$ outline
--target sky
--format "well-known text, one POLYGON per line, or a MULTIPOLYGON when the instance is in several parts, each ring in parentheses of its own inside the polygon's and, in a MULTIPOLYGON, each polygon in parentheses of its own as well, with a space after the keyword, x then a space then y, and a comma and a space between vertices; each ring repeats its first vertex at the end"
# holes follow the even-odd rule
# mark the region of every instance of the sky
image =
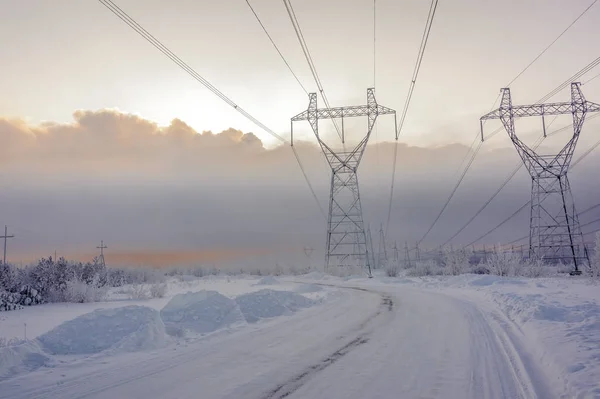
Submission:
MULTIPOLYGON (((307 245, 322 249, 325 225, 290 151, 215 96, 160 53, 97 1, 45 0, 3 1, 0 27, 2 63, 0 107, 0 224, 8 224, 18 237, 9 244, 15 259, 26 260, 56 251, 75 257, 88 257, 102 238, 127 262, 146 262, 150 249, 209 262, 248 254, 297 251, 307 245)), ((400 141, 397 194, 390 231, 397 242, 414 241, 424 233, 450 192, 467 149, 479 131, 479 117, 490 110, 500 88, 506 85, 593 1, 531 0, 489 1, 441 0, 400 141)), ((290 118, 307 108, 308 99, 272 46, 245 1, 119 0, 118 5, 211 83, 279 135, 289 138, 290 118)), ((329 100, 333 106, 364 104, 367 87, 375 87, 379 104, 402 111, 430 2, 377 0, 374 48, 372 1, 294 1, 294 8, 329 100)), ((600 37, 600 4, 595 5, 511 86, 514 103, 533 103, 598 56, 595 38, 600 37)), ((519 161, 503 131, 484 144, 481 154, 450 207, 426 243, 433 245, 443 241, 491 195, 519 161)), ((385 221, 393 148, 393 118, 381 117, 366 154, 360 173, 365 216, 374 231, 385 221)), ((317 89, 281 1, 255 0, 250 2, 304 86, 312 93, 317 89)), ((456 243, 464 243, 499 222, 529 197, 528 176, 519 173, 497 200, 456 243)), ((326 208, 329 172, 306 123, 294 126, 295 137, 309 142, 298 147, 322 205, 326 208)), ((587 180, 599 163, 593 152, 571 177, 576 201, 593 205, 598 189, 587 180)), ((598 119, 587 122, 575 157, 597 141, 598 119)), ((600 103, 600 77, 582 86, 587 99, 600 103)), ((516 125, 530 144, 539 134, 539 121, 516 125)), ((568 131, 545 143, 547 152, 556 151, 569 138, 568 131)), ((488 243, 519 235, 528 226, 516 224, 488 243)), ((362 122, 348 123, 348 135, 355 137, 364 133, 362 122)), ((599 66, 581 78, 584 83, 600 73, 599 66)), ((551 101, 568 101, 568 92, 563 90, 551 101)), ((332 124, 323 124, 323 135, 334 135, 332 124)), ((569 125, 569 118, 559 118, 554 127, 569 125)))

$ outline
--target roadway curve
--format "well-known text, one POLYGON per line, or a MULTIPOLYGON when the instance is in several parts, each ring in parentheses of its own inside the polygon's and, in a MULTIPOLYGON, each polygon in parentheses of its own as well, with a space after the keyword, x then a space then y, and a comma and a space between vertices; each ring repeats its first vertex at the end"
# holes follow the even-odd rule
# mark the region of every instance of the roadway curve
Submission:
POLYGON ((559 397, 551 391, 549 381, 524 352, 522 343, 500 321, 470 302, 440 294, 410 288, 389 286, 380 288, 343 288, 323 304, 298 313, 237 331, 213 336, 198 342, 146 353, 121 355, 36 371, 0 383, 0 398, 108 398, 253 398, 259 399, 296 398, 407 398, 430 399, 438 398, 479 399, 495 398, 526 399, 559 397))

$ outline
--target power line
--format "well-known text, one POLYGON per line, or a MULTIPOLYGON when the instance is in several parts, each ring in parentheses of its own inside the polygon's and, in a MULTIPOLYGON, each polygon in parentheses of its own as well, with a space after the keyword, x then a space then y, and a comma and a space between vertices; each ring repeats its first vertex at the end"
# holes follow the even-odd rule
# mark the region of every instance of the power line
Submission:
MULTIPOLYGON (((289 17, 292 24, 301 47, 310 69, 312 75, 314 79, 320 94, 327 108, 331 108, 315 65, 304 37, 291 2, 291 0, 282 0, 285 6, 289 17)), ((339 137, 343 143, 344 139, 342 133, 335 119, 331 119, 335 127, 339 137)))
POLYGON ((458 181, 455 185, 453 189, 445 203, 433 222, 422 237, 418 241, 418 245, 424 240, 434 227, 437 223, 447 207, 462 182, 475 159, 481 147, 483 142, 480 142, 472 156, 466 166, 458 181))
MULTIPOLYGON (((529 200, 524 204, 512 214, 490 230, 484 234, 480 236, 465 246, 470 246, 481 240, 489 235, 495 231, 517 215, 531 203, 531 200, 529 200)), ((589 149, 581 156, 571 165, 571 169, 579 163, 586 157, 596 148, 600 145, 600 139, 589 149)), ((591 117, 587 119, 593 119, 591 117)), ((587 210, 583 212, 587 212, 587 210)), ((516 241, 520 241, 520 239, 516 241)))
POLYGON ((438 3, 438 0, 432 0, 429 11, 426 25, 423 34, 418 54, 410 84, 402 115, 397 130, 397 135, 398 137, 401 133, 414 90, 416 82, 418 76, 428 40, 438 3))
POLYGON ((321 214, 325 218, 327 217, 315 192, 311 184, 310 184, 308 176, 302 163, 297 152, 296 147, 292 146, 291 147, 294 155, 300 168, 303 175, 309 187, 311 192, 314 199, 317 204, 321 214))
MULTIPOLYGON (((276 44, 258 15, 252 6, 249 0, 245 0, 248 6, 254 15, 264 32, 279 55, 282 60, 285 64, 290 72, 298 83, 307 96, 308 92, 283 55, 276 44)), ((312 195, 318 206, 321 214, 325 219, 326 215, 309 179, 305 169, 302 163, 296 148, 292 145, 292 150, 295 158, 308 185, 312 195)))
MULTIPOLYGON (((494 193, 474 215, 453 235, 442 244, 443 246, 450 242, 457 236, 477 218, 483 211, 496 197, 513 178, 524 165, 521 161, 519 163, 508 177, 504 181, 498 189, 494 193)), ((566 126, 548 134, 545 138, 543 135, 539 137, 532 149, 535 150, 543 143, 544 139, 553 135, 571 126, 566 126)), ((556 117, 548 124, 548 128, 553 124, 556 119, 556 117)), ((492 135, 496 133, 494 132, 492 135)))
POLYGON ((141 36, 195 79, 217 96, 256 125, 269 134, 282 142, 287 142, 284 138, 273 131, 247 112, 214 86, 207 80, 200 75, 198 73, 147 31, 111 0, 97 0, 114 14, 134 30, 141 36))
POLYGON ((576 81, 592 69, 599 65, 600 65, 600 56, 591 62, 575 74, 566 80, 545 96, 538 100, 536 104, 544 103, 565 88, 571 84, 571 83, 576 81))
POLYGON ((598 74, 594 76, 581 84, 584 85, 585 85, 589 83, 595 79, 599 77, 600 77, 600 73, 598 73, 598 74))
POLYGON ((398 139, 403 127, 410 104, 426 48, 429 36, 437 8, 438 0, 432 0, 430 6, 416 61, 412 76, 400 121, 396 129, 395 144, 392 175, 390 190, 390 195, 389 199, 387 221, 386 226, 386 234, 389 229, 394 191, 395 179, 397 160, 397 155, 398 139))
MULTIPOLYGON (((599 207, 600 207, 600 203, 599 203, 588 208, 583 211, 578 213, 578 218, 590 211, 599 207)), ((509 242, 503 245, 509 245, 526 239, 530 236, 527 235, 514 240, 509 242)), ((599 220, 595 220, 595 221, 590 222, 580 226, 580 227, 584 227, 590 224, 594 223, 599 220)))
POLYGON ((547 47, 543 49, 541 53, 532 60, 515 78, 512 79, 506 87, 510 87, 511 84, 515 81, 524 73, 543 55, 573 26, 575 25, 580 18, 587 13, 590 8, 596 4, 598 0, 594 0, 580 15, 567 26, 567 28, 562 31, 547 47))
MULTIPOLYGON (((214 94, 260 128, 283 143, 287 143, 287 140, 275 132, 251 115, 200 75, 192 68, 146 30, 124 11, 111 0, 97 0, 103 5, 125 23, 187 73, 203 85, 214 94)), ((322 214, 324 214, 321 205, 311 184, 306 174, 303 166, 295 150, 294 154, 309 188, 322 214)))
POLYGON ((248 0, 245 0, 248 6, 254 15, 256 19, 269 39, 273 46, 276 50, 280 57, 294 77, 307 96, 308 92, 285 58, 274 41, 264 25, 256 12, 248 0))
MULTIPOLYGON (((585 14, 589 11, 589 9, 599 0, 595 0, 574 20, 539 54, 508 83, 505 87, 509 87, 531 67, 550 48, 585 14)), ((453 189, 448 199, 442 208, 442 211, 438 215, 426 233, 421 239, 419 243, 428 235, 435 225, 448 205, 471 165, 481 146, 480 144, 476 149, 474 153, 462 174, 457 185, 453 189)), ((557 93, 565 87, 572 81, 580 77, 600 62, 600 58, 589 64, 549 93, 548 95, 537 101, 537 103, 543 102, 557 93)), ((466 160, 479 136, 478 131, 471 145, 460 165, 466 160)), ((501 187, 487 203, 483 208, 478 211, 477 216, 508 182, 507 180, 501 187)), ((502 130, 501 126, 489 135, 486 139, 491 138, 502 130)), ((500 96, 500 92, 492 106, 492 111, 500 96)), ((550 124, 551 125, 556 120, 556 116, 550 124)), ((516 170, 509 179, 516 174, 516 170)), ((459 232, 463 230, 467 226, 464 226, 459 232)), ((467 225, 474 219, 472 218, 467 225)))

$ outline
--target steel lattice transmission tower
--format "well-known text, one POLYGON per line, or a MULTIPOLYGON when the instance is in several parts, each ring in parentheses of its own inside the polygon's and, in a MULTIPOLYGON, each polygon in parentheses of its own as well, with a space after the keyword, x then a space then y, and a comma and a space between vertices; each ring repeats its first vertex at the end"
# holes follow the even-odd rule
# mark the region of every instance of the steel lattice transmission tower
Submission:
POLYGON ((363 219, 357 173, 358 168, 378 115, 393 114, 396 119, 396 111, 377 104, 373 87, 367 90, 367 105, 329 108, 317 108, 317 93, 309 93, 309 105, 307 110, 291 118, 292 126, 291 141, 293 146, 293 121, 308 121, 331 168, 331 183, 326 241, 326 269, 335 266, 352 266, 359 265, 365 267, 371 276, 371 268, 367 237, 363 219), (319 132, 319 119, 341 119, 342 130, 341 135, 342 143, 345 143, 344 117, 368 117, 367 132, 353 149, 334 150, 333 145, 327 144, 319 132))
POLYGON ((500 108, 480 117, 482 139, 483 141, 483 120, 500 119, 532 178, 530 218, 530 245, 529 254, 531 258, 543 259, 550 262, 561 261, 573 261, 575 268, 572 274, 580 274, 582 265, 590 264, 573 199, 567 173, 587 112, 600 112, 600 105, 587 101, 580 89, 580 83, 571 83, 571 101, 569 102, 513 106, 509 87, 501 89, 502 97, 500 108), (544 136, 546 135, 545 115, 572 114, 573 126, 573 136, 557 155, 539 155, 516 136, 514 118, 536 116, 541 116, 544 136))

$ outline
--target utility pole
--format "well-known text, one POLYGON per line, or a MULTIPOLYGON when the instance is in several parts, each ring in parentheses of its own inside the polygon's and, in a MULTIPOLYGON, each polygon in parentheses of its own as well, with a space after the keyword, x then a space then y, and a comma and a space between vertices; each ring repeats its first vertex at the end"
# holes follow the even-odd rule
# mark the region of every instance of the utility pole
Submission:
POLYGON ((367 254, 366 252, 367 260, 367 273, 369 278, 372 278, 372 268, 377 266, 375 262, 374 255, 373 245, 372 240, 371 231, 370 227, 368 227, 366 235, 367 241, 367 254), (371 255, 371 259, 367 258, 371 255), (370 253, 369 251, 370 248, 370 253))
MULTIPOLYGON (((308 121, 331 169, 331 182, 326 242, 326 269, 330 267, 344 267, 353 266, 355 260, 370 273, 369 245, 364 222, 358 183, 357 171, 378 115, 393 114, 396 119, 396 111, 378 104, 375 98, 374 89, 370 87, 367 91, 367 105, 327 108, 317 108, 317 93, 309 93, 309 104, 307 110, 291 118, 291 143, 293 147, 293 122, 302 121, 308 121), (367 132, 353 149, 345 150, 344 117, 367 117, 367 132), (334 143, 324 138, 319 131, 319 122, 323 119, 341 119, 341 141, 344 148, 334 150, 334 143)), ((397 123, 395 127, 397 133, 397 123)))
POLYGON ((410 250, 409 250, 407 242, 405 242, 405 259, 406 267, 409 268, 411 267, 410 250))
POLYGON ((378 264, 380 267, 383 258, 383 264, 384 263, 387 263, 388 258, 387 253, 385 238, 385 236, 383 228, 383 223, 380 227, 379 235, 378 256, 378 264), (383 257, 382 259, 382 251, 383 253, 383 257))
POLYGON ((10 238, 14 238, 14 235, 8 235, 8 230, 6 225, 5 224, 5 229, 4 236, 0 236, 0 238, 3 238, 4 240, 4 245, 3 260, 3 264, 6 264, 7 243, 7 239, 10 238))
POLYGON ((399 255, 398 251, 397 242, 394 242, 394 248, 393 246, 394 254, 394 261, 396 266, 398 265, 399 259, 399 255))
POLYGON ((531 177, 531 193, 529 251, 530 258, 542 259, 550 262, 563 261, 573 262, 575 268, 570 274, 581 274, 580 266, 590 265, 567 174, 587 112, 600 112, 600 105, 586 100, 580 88, 581 83, 575 82, 571 84, 571 102, 566 102, 513 106, 509 87, 501 89, 502 97, 499 109, 480 117, 482 142, 483 140, 483 121, 491 119, 500 119, 531 177), (572 114, 573 136, 557 155, 540 155, 520 140, 515 131, 514 119, 522 117, 541 116, 544 137, 546 137, 545 115, 566 115, 572 114))
POLYGON ((103 250, 108 248, 109 247, 105 246, 103 240, 101 240, 101 245, 95 248, 100 249, 100 255, 99 259, 103 267, 105 267, 105 261, 104 257, 103 250))

